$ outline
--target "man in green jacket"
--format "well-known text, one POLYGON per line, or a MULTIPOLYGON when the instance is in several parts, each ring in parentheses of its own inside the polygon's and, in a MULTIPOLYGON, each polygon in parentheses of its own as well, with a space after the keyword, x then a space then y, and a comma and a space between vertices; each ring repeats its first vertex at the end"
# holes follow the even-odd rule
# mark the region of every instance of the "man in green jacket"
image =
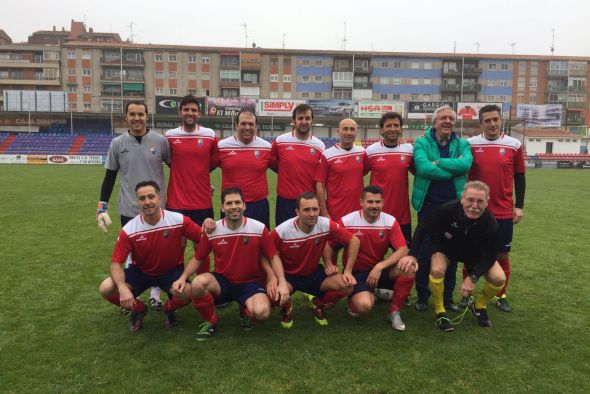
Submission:
MULTIPOLYGON (((433 113, 433 126, 426 131, 424 137, 417 138, 414 143, 414 155, 415 175, 411 202, 413 207, 418 212, 418 223, 427 219, 433 209, 446 202, 460 198, 470 168, 473 160, 469 142, 457 136, 453 129, 457 115, 450 106, 442 106, 433 113)), ((429 286, 429 281, 431 250, 430 240, 426 239, 423 243, 418 257, 419 267, 416 277, 416 289, 418 298, 415 308, 420 311, 427 310, 430 293, 429 286)), ((457 262, 452 262, 445 275, 444 288, 445 288, 444 303, 445 308, 454 311, 458 311, 459 307, 453 303, 452 294, 455 286, 457 262)))

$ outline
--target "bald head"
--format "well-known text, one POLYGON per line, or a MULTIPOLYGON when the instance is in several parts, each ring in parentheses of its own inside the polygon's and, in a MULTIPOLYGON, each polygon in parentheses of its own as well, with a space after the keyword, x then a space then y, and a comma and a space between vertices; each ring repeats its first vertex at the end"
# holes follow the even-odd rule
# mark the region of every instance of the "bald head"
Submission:
POLYGON ((350 149, 353 145, 357 135, 358 131, 357 124, 353 119, 349 118, 344 118, 339 124, 338 130, 338 134, 340 138, 340 146, 345 149, 350 149))

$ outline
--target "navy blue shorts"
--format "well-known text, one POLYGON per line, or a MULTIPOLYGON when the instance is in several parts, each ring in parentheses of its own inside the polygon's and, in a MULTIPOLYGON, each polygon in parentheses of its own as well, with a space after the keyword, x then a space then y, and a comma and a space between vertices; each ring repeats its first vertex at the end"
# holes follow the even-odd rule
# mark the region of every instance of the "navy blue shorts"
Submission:
POLYGON ((256 294, 260 293, 267 294, 264 286, 257 282, 249 282, 236 284, 229 281, 222 275, 215 272, 211 272, 217 281, 221 289, 220 295, 215 298, 215 305, 224 304, 232 301, 236 301, 240 303, 240 305, 245 306, 246 300, 256 294))
POLYGON ((297 216, 295 212, 297 199, 286 199, 281 197, 277 195, 276 201, 275 220, 275 227, 291 218, 297 216))
MULTIPOLYGON (((270 230, 270 224, 269 220, 270 218, 269 207, 269 203, 267 198, 258 201, 250 202, 246 202, 246 208, 244 212, 244 216, 254 219, 263 223, 270 230)), ((221 218, 224 218, 225 216, 223 212, 221 212, 221 218)))
POLYGON ((124 270, 125 274, 125 282, 131 286, 134 297, 137 297, 144 292, 147 288, 154 287, 158 287, 163 291, 167 293, 168 297, 171 297, 170 289, 175 281, 179 279, 185 267, 181 265, 170 271, 160 276, 152 276, 146 274, 138 268, 135 264, 131 264, 124 270))
POLYGON ((305 276, 293 275, 286 273, 285 274, 286 281, 290 283, 293 288, 293 292, 296 291, 300 291, 316 296, 320 296, 324 293, 320 289, 323 282, 326 280, 327 276, 325 272, 323 266, 319 265, 314 273, 305 276))
POLYGON ((400 224, 400 227, 403 235, 406 241, 408 248, 410 247, 411 237, 412 239, 411 223, 407 223, 409 224, 400 224))
POLYGON ((498 252, 503 253, 509 253, 511 249, 513 234, 513 219, 496 219, 499 226, 499 231, 500 243, 499 247, 498 252))
POLYGON ((170 211, 180 213, 190 218, 192 221, 200 226, 202 226, 204 220, 208 218, 214 219, 214 213, 213 208, 210 208, 198 210, 194 210, 174 209, 166 207, 166 209, 170 211))
MULTIPOLYGON (((371 288, 366 281, 369 274, 370 270, 366 271, 353 271, 353 275, 357 282, 353 289, 351 296, 364 291, 373 292, 375 288, 371 288)), ((389 278, 390 271, 392 267, 388 269, 382 271, 376 288, 393 289, 393 280, 389 278)))

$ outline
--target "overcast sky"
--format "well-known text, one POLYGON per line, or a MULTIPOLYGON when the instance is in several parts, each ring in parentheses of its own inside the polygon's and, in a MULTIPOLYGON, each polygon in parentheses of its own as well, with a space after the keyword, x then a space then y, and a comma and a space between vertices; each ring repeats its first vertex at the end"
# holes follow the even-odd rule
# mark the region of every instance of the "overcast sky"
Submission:
POLYGON ((159 1, 151 0, 137 1, 109 0, 83 2, 70 0, 50 1, 33 0, 29 1, 3 0, 0 25, 15 42, 26 41, 29 34, 37 30, 50 30, 53 26, 69 28, 71 19, 84 22, 97 31, 118 32, 124 40, 130 37, 129 25, 133 23, 133 40, 138 43, 244 47, 246 42, 243 24, 247 24, 248 46, 254 42, 263 48, 282 48, 284 38, 285 48, 342 50, 346 30, 346 50, 353 50, 452 53, 455 41, 457 53, 476 53, 479 42, 479 53, 511 54, 513 47, 516 54, 551 55, 552 28, 555 32, 555 55, 590 57, 590 0, 500 0, 480 2, 476 0, 443 1, 427 0, 355 0, 324 1, 318 0, 275 1, 231 0, 212 1, 184 0, 159 1))

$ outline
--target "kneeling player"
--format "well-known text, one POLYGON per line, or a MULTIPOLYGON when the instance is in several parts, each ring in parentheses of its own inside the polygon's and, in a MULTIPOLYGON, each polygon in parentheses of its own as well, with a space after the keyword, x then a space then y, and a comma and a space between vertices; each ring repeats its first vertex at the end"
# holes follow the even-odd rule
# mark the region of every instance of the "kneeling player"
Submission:
MULTIPOLYGON (((398 222, 393 216, 382 212, 383 206, 383 192, 381 188, 370 184, 364 188, 360 200, 361 210, 350 213, 344 216, 340 222, 345 228, 360 239, 360 248, 353 272, 357 282, 350 296, 348 308, 349 314, 355 317, 361 314, 367 313, 374 307, 374 299, 373 292, 375 288, 393 289, 393 296, 391 300, 387 316, 393 328, 402 331, 406 328, 401 318, 400 311, 414 283, 417 263, 401 265, 397 263, 408 253, 405 238, 398 222), (385 256, 391 246, 394 251, 387 259, 385 256)), ((334 245, 330 242, 328 251, 330 255, 334 245)), ((347 257, 346 251, 344 257, 345 261, 347 257)))
POLYGON ((454 327, 446 316, 446 312, 443 302, 444 283, 443 278, 450 261, 462 261, 467 269, 468 275, 463 280, 460 292, 463 296, 472 297, 475 284, 482 275, 486 278, 486 283, 475 303, 470 305, 470 309, 477 318, 480 326, 492 328, 492 323, 488 317, 486 307, 489 302, 502 287, 505 281, 504 273, 496 260, 499 243, 498 223, 486 208, 489 197, 489 188, 483 182, 473 181, 465 184, 460 201, 452 201, 442 205, 434 211, 427 221, 420 223, 414 234, 412 241, 410 255, 402 259, 401 263, 413 263, 425 235, 429 234, 432 241, 433 249, 429 282, 436 314, 436 326, 445 331, 453 331, 454 327))
POLYGON ((270 276, 278 278, 278 286, 270 291, 279 294, 269 294, 281 304, 290 299, 280 260, 269 236, 269 232, 263 223, 243 216, 245 205, 240 188, 227 188, 221 194, 222 208, 225 218, 217 221, 215 230, 209 234, 203 233, 194 256, 188 264, 180 277, 172 287, 178 291, 185 291, 187 278, 195 272, 212 250, 214 254, 214 272, 197 275, 192 282, 192 303, 205 321, 200 326, 196 339, 200 341, 208 339, 216 332, 218 319, 215 310, 215 304, 222 304, 236 300, 240 305, 242 328, 248 330, 252 328, 251 321, 262 321, 268 318, 270 310, 270 302, 263 284, 264 270, 270 276), (261 259, 263 253, 271 261, 272 269, 264 263, 268 260, 261 259))
MULTIPOLYGON (((343 292, 348 296, 356 282, 353 276, 352 271, 358 250, 360 241, 341 226, 327 218, 319 216, 320 208, 317 196, 312 191, 300 194, 296 202, 296 217, 289 219, 274 229, 271 235, 284 266, 285 275, 290 294, 298 290, 315 296, 309 303, 314 313, 315 321, 320 325, 324 326, 328 324, 324 311, 324 305, 333 304, 339 297, 333 299, 332 292, 343 292), (339 273, 335 265, 327 263, 326 267, 322 267, 319 262, 328 241, 347 245, 348 264, 343 273, 339 273)), ((292 312, 292 303, 288 302, 283 308, 281 325, 285 328, 293 327, 292 312)))
POLYGON ((198 242, 202 229, 186 217, 178 213, 160 209, 160 190, 158 184, 152 181, 138 183, 135 190, 141 213, 126 224, 121 230, 114 249, 110 270, 111 276, 103 281, 100 287, 100 295, 113 304, 120 306, 130 317, 132 331, 140 331, 147 310, 145 304, 137 298, 142 293, 149 287, 157 286, 168 294, 169 300, 164 304, 165 324, 168 328, 176 323, 175 310, 190 303, 190 291, 187 287, 179 291, 172 289, 172 284, 182 275, 184 264, 184 254, 183 237, 198 242), (123 266, 129 255, 133 263, 123 270, 123 266))

